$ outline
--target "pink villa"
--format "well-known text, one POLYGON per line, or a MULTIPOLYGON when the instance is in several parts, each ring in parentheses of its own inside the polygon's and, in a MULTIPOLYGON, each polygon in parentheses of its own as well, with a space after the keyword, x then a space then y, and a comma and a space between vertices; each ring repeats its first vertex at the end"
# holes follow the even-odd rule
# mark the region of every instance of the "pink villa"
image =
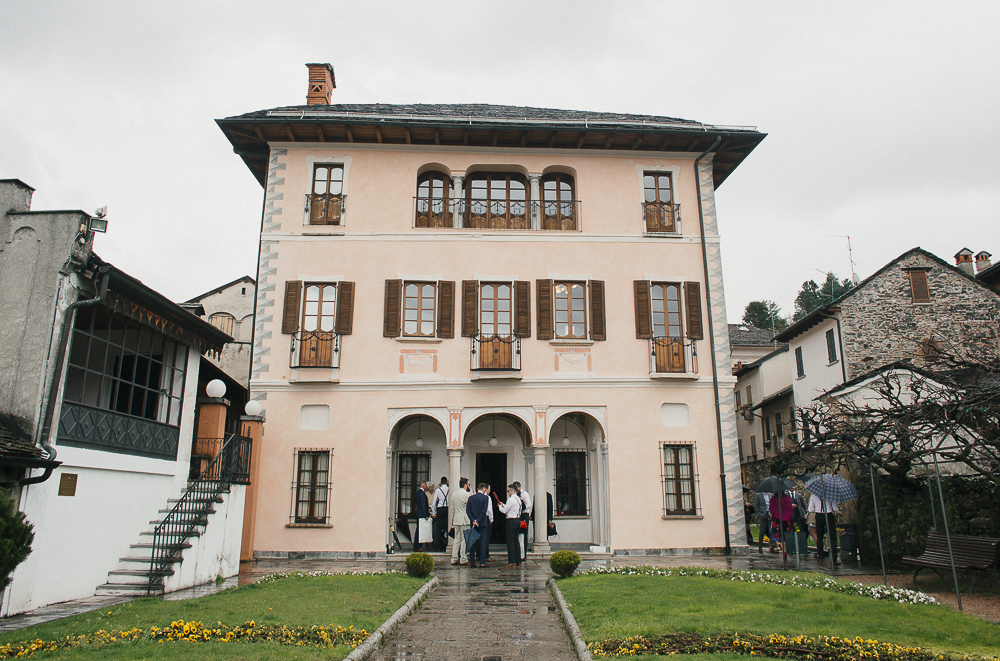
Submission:
MULTIPOLYGON (((766 135, 752 128, 710 125, 667 117, 486 105, 331 105, 335 82, 330 64, 310 64, 307 103, 230 117, 217 122, 264 190, 250 388, 265 416, 263 442, 255 445, 254 478, 247 494, 243 557, 369 557, 384 554, 393 543, 389 520, 412 519, 413 492, 421 480, 489 482, 502 495, 504 485, 518 479, 534 498, 533 553, 565 548, 631 555, 746 551, 729 345, 714 191, 766 135), (546 537, 545 493, 551 494, 558 536, 546 537)), ((503 525, 497 525, 493 542, 502 542, 503 525)))

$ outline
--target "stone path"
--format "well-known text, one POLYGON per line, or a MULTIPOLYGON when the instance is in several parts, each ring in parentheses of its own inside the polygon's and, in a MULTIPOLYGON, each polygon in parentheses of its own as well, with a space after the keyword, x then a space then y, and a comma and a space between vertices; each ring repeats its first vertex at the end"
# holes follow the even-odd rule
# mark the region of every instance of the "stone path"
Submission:
POLYGON ((545 586, 550 573, 546 562, 529 559, 520 570, 490 566, 486 568, 452 567, 439 560, 436 572, 442 581, 421 606, 399 629, 372 658, 377 661, 497 661, 520 660, 572 661, 576 658, 559 616, 554 600, 545 586))

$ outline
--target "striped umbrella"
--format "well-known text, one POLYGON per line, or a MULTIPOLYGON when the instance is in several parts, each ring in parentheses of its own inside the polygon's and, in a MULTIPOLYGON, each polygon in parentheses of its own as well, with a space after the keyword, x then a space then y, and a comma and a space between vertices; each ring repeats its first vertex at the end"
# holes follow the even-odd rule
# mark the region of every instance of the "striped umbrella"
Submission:
POLYGON ((826 474, 820 474, 807 479, 805 483, 805 489, 825 501, 833 501, 839 503, 856 500, 859 496, 855 486, 848 481, 836 475, 826 474))

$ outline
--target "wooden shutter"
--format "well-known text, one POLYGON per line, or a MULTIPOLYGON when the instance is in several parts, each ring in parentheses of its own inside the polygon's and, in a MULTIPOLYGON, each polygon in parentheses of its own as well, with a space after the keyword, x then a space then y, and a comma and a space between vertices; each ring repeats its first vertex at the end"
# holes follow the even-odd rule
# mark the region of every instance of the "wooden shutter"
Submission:
POLYGON ((550 340, 554 338, 553 321, 553 280, 536 280, 537 300, 537 336, 539 340, 550 340))
POLYGON ((652 337, 652 325, 650 295, 650 281, 634 281, 635 305, 636 339, 647 339, 652 337))
POLYGON ((439 281, 438 286, 437 334, 438 338, 450 339, 454 337, 454 301, 455 281, 439 281))
POLYGON ((351 282, 341 282, 339 285, 339 294, 337 308, 336 332, 341 335, 348 335, 352 333, 353 325, 354 291, 355 283, 351 282))
POLYGON ((911 270, 909 273, 911 288, 912 302, 930 302, 929 293, 929 288, 927 278, 927 272, 924 270, 911 270))
POLYGON ((591 323, 590 336, 593 341, 606 341, 605 303, 604 290, 604 282, 600 281, 590 280, 588 284, 590 296, 590 309, 591 323))
POLYGON ((284 307, 281 332, 289 334, 297 332, 299 328, 299 314, 303 284, 302 281, 287 281, 285 284, 284 307))
POLYGON ((704 338, 702 319, 702 308, 700 296, 700 283, 696 282, 684 282, 685 292, 687 320, 687 333, 689 338, 699 340, 704 338))
POLYGON ((473 337, 477 335, 479 331, 478 324, 478 308, 479 288, 478 281, 463 281, 462 322, 462 336, 467 337, 473 337))
POLYGON ((513 334, 523 338, 531 338, 530 291, 530 281, 518 281, 514 283, 514 308, 515 314, 513 334))
POLYGON ((384 324, 383 336, 393 338, 399 337, 401 333, 402 280, 385 280, 384 324))

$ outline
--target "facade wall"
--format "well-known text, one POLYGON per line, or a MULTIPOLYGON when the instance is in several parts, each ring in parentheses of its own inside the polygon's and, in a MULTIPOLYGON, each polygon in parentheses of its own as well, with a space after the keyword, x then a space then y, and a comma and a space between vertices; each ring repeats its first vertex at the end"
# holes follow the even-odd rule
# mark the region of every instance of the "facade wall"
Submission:
POLYGON ((837 321, 832 319, 822 322, 790 341, 787 369, 794 387, 795 405, 801 408, 811 406, 815 398, 834 387, 844 382, 841 348, 843 346, 839 340, 839 331, 837 321), (837 344, 837 361, 829 362, 827 332, 832 330, 837 344), (803 358, 804 376, 798 377, 795 353, 797 349, 801 349, 803 358))
POLYGON ((209 320, 213 314, 220 313, 231 315, 234 320, 231 335, 235 341, 226 344, 219 356, 210 355, 206 357, 246 388, 248 384, 250 360, 252 353, 251 341, 253 329, 253 308, 256 288, 252 282, 238 281, 235 284, 197 300, 202 306, 205 312, 205 320, 209 320))
MULTIPOLYGON (((596 472, 606 460, 605 495, 610 510, 605 533, 590 524, 566 521, 567 535, 620 548, 722 547, 726 544, 718 466, 725 464, 728 478, 730 541, 737 544, 743 533, 730 363, 710 161, 701 165, 710 280, 707 284, 698 226, 698 204, 693 154, 638 155, 618 153, 596 156, 561 150, 521 153, 498 149, 408 149, 296 143, 272 145, 258 278, 258 308, 251 388, 267 415, 254 548, 264 552, 382 551, 390 512, 393 452, 397 450, 391 410, 435 410, 458 415, 462 421, 490 408, 534 411, 550 424, 549 407, 577 410, 593 407, 607 412, 603 440, 592 446, 596 472), (417 174, 430 164, 457 177, 479 169, 506 169, 535 175, 555 168, 574 175, 581 209, 579 232, 503 231, 412 228, 417 174), (471 340, 460 336, 462 280, 531 282, 532 337, 522 340, 519 380, 478 381, 470 368, 471 340), (635 338, 634 281, 698 282, 703 293, 710 287, 711 306, 702 305, 706 339, 697 341, 698 368, 678 377, 651 378, 649 340, 635 338), (355 282, 353 332, 341 338, 339 370, 292 369, 289 364, 292 336, 281 333, 282 295, 287 281, 355 282), (600 280, 605 283, 607 341, 541 341, 536 338, 536 279, 600 280), (456 282, 455 339, 413 340, 382 337, 386 279, 456 282), (332 528, 308 529, 289 527, 294 448, 333 448, 330 503, 352 502, 351 508, 335 507, 332 528), (663 520, 661 441, 695 442, 701 518, 663 520), (643 170, 671 171, 676 201, 681 204, 682 234, 667 238, 642 236, 643 170), (304 207, 314 163, 343 162, 346 209, 341 226, 306 226, 304 207), (333 421, 329 430, 297 430, 302 404, 329 404, 333 421), (725 455, 720 463, 710 352, 717 356, 725 455), (682 429, 662 426, 663 403, 686 404, 691 423, 682 429), (710 346, 709 323, 715 328, 715 347, 710 346)), ((473 479, 476 433, 454 432, 447 424, 448 449, 464 451, 460 473, 473 479)), ((513 478, 525 470, 523 483, 533 484, 522 437, 507 440, 513 478)), ((553 451, 544 428, 528 442, 547 451, 546 469, 551 476, 553 451)), ((431 479, 449 474, 441 443, 432 460, 431 479)))
POLYGON ((888 363, 915 357, 918 351, 917 342, 932 337, 946 350, 951 345, 969 351, 996 351, 1000 343, 1000 297, 979 283, 920 253, 911 252, 886 269, 858 292, 843 301, 841 315, 844 320, 844 347, 848 357, 848 380, 888 363), (930 303, 913 303, 906 268, 926 268, 930 295, 930 303))

